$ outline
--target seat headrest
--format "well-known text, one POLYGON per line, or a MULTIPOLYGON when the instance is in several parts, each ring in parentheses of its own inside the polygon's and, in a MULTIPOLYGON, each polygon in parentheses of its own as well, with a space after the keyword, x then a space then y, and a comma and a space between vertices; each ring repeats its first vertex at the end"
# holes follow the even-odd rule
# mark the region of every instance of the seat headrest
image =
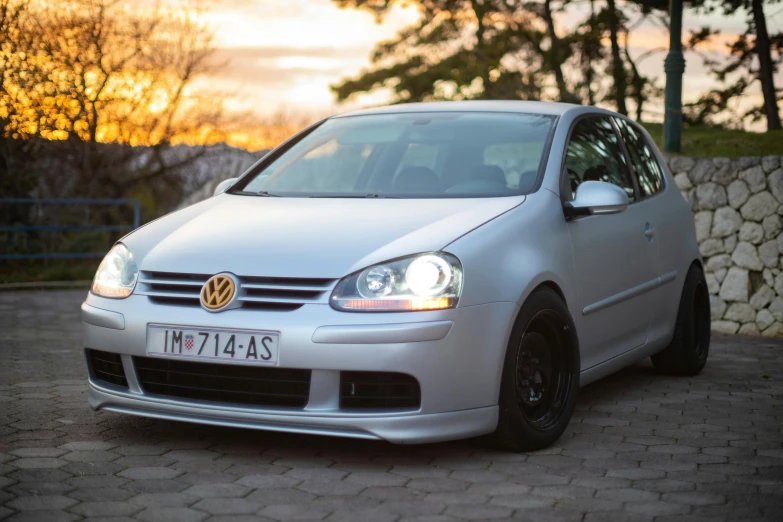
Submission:
POLYGON ((604 181, 604 176, 608 175, 608 170, 606 166, 602 165, 597 165, 589 168, 584 172, 583 176, 582 181, 604 181))
POLYGON ((394 182, 394 187, 396 191, 404 193, 437 193, 441 192, 441 185, 440 180, 436 173, 430 168, 421 166, 412 166, 405 168, 398 173, 394 182))
POLYGON ((479 179, 497 182, 506 185, 506 178, 503 169, 495 165, 477 165, 470 170, 469 179, 479 179))

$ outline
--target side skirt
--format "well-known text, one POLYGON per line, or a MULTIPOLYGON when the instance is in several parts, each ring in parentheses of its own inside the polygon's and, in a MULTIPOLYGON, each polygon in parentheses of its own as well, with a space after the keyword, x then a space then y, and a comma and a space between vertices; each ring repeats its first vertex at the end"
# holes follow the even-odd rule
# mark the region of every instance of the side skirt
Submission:
POLYGON ((668 344, 667 338, 660 338, 627 351, 604 362, 587 369, 581 371, 580 376, 580 388, 608 375, 616 372, 664 349, 668 344))

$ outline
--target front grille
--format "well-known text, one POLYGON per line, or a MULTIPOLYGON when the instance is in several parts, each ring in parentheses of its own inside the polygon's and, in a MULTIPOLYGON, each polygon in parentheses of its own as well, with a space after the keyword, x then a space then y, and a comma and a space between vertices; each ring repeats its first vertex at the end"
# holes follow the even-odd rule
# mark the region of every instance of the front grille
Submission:
POLYGON ((246 366, 144 357, 134 357, 133 360, 139 384, 144 392, 165 396, 225 403, 303 408, 308 403, 311 375, 311 370, 274 368, 254 366, 246 366))
POLYGON ((421 400, 421 395, 419 383, 414 377, 406 374, 387 372, 366 372, 344 371, 341 375, 341 384, 340 407, 346 409, 419 409, 421 400))
MULTIPOLYGON (((325 303, 328 299, 328 295, 336 281, 335 279, 308 278, 290 278, 239 276, 238 301, 246 308, 266 310, 288 311, 297 309, 308 303, 325 303)), ((203 286, 212 275, 148 271, 141 271, 139 285, 135 293, 139 295, 147 295, 154 303, 184 306, 200 306, 200 293, 203 286)))
POLYGON ((93 379, 107 383, 127 388, 128 386, 127 380, 125 375, 121 358, 119 354, 90 349, 86 349, 87 356, 89 363, 89 368, 93 379))

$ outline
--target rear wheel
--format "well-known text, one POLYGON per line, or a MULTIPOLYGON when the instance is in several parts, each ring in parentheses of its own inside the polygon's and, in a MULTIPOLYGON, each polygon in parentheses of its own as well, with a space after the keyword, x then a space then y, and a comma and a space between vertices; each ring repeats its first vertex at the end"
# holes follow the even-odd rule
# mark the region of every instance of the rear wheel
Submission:
POLYGON ((695 264, 690 268, 684 285, 679 307, 673 338, 669 346, 661 352, 651 357, 654 366, 659 372, 672 375, 689 376, 696 375, 703 369, 709 353, 711 318, 709 296, 707 285, 702 268, 695 264))
POLYGON ((535 291, 522 307, 514 325, 504 361, 499 402, 499 421, 497 429, 489 438, 492 443, 503 448, 518 451, 530 451, 545 447, 556 441, 563 433, 571 417, 576 399, 579 380, 579 353, 575 327, 565 304, 556 292, 548 288, 542 288, 535 291))

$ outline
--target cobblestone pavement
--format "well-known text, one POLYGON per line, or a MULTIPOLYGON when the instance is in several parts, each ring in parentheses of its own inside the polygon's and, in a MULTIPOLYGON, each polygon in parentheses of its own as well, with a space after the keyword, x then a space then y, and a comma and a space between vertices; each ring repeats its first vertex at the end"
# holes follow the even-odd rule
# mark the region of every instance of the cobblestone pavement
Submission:
POLYGON ((84 292, 0 293, 0 519, 56 521, 79 519, 153 522, 290 520, 430 521, 503 519, 580 521, 783 520, 783 341, 716 338, 706 370, 695 379, 657 376, 645 362, 583 389, 569 430, 553 448, 530 454, 503 453, 469 442, 410 446, 201 426, 93 412, 88 408, 78 311, 84 292))

